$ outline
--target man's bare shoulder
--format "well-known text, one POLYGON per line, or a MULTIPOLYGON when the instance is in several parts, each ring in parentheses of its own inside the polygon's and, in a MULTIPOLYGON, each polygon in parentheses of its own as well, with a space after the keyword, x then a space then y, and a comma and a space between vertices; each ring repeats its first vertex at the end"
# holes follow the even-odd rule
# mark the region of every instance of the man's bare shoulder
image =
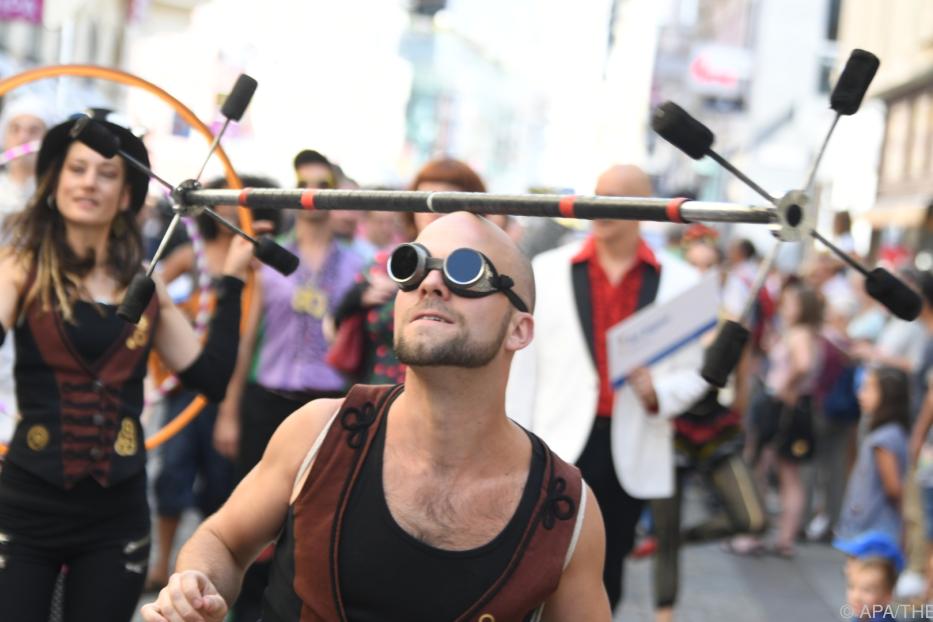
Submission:
POLYGON ((343 403, 344 398, 312 400, 289 415, 278 428, 270 441, 263 458, 265 463, 297 472, 299 466, 316 440, 343 403))
POLYGON ((569 620, 584 620, 596 622, 611 622, 611 612, 602 577, 604 564, 605 546, 605 532, 601 512, 591 489, 585 484, 586 490, 586 501, 581 531, 570 561, 564 571, 557 589, 545 605, 543 618, 544 622, 563 622, 569 620))

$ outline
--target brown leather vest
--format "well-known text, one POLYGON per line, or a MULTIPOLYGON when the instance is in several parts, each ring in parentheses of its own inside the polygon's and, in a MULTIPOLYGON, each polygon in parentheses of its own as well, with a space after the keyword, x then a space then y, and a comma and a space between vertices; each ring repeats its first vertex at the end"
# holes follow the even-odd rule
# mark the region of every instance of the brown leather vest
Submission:
POLYGON ((16 356, 15 373, 21 418, 10 446, 8 459, 47 481, 67 489, 89 474, 104 487, 124 480, 144 469, 146 458, 142 428, 139 419, 142 408, 142 382, 146 372, 146 364, 158 318, 158 299, 154 296, 137 325, 126 324, 117 340, 95 363, 85 361, 68 338, 60 312, 44 310, 38 299, 28 306, 16 331, 16 356))
MULTIPOLYGON (((341 527, 350 495, 379 424, 385 416, 390 398, 399 394, 403 387, 357 385, 351 389, 338 415, 326 435, 307 478, 293 505, 295 542, 294 553, 294 589, 301 602, 301 622, 321 622, 346 621, 339 582, 338 562, 341 527)), ((566 555, 573 536, 582 485, 580 471, 556 457, 545 445, 545 473, 532 517, 510 562, 499 577, 492 577, 488 591, 455 622, 506 622, 526 620, 556 590, 563 572, 566 555)))

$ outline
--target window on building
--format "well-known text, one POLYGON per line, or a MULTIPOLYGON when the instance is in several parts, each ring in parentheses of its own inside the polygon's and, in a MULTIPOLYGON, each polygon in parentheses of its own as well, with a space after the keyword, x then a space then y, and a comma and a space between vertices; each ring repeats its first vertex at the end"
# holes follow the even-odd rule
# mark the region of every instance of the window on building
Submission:
POLYGON ((411 0, 409 10, 413 13, 430 17, 432 17, 440 11, 446 8, 447 0, 411 0))
POLYGON ((911 117, 910 100, 904 99, 890 104, 888 109, 881 181, 885 184, 896 184, 902 181, 906 173, 907 150, 911 117))
POLYGON ((841 7, 841 0, 829 0, 826 29, 826 39, 832 41, 836 41, 838 37, 838 32, 841 7))
POLYGON ((832 81, 833 75, 833 71, 835 64, 835 58, 826 56, 823 56, 820 60, 817 75, 818 83, 817 87, 820 94, 829 94, 833 85, 832 81))
POLYGON ((920 94, 916 97, 913 108, 913 118, 910 133, 911 140, 909 170, 909 178, 915 180, 926 179, 927 163, 928 156, 930 149, 930 130, 929 123, 933 101, 933 96, 929 91, 920 94))

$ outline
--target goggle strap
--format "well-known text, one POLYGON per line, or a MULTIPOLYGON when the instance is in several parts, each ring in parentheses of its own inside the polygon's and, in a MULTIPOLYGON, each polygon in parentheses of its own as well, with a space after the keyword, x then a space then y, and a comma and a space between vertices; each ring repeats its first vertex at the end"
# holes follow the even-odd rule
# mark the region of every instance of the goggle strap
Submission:
POLYGON ((496 289, 496 290, 503 291, 510 289, 514 284, 513 280, 509 276, 497 274, 494 273, 489 279, 490 285, 496 289))
MULTIPOLYGON (((528 311, 527 307, 520 297, 511 290, 515 283, 512 278, 506 275, 502 275, 494 273, 490 278, 490 284, 497 290, 503 293, 518 310, 524 312, 528 311)), ((496 269, 492 268, 494 272, 496 269)))

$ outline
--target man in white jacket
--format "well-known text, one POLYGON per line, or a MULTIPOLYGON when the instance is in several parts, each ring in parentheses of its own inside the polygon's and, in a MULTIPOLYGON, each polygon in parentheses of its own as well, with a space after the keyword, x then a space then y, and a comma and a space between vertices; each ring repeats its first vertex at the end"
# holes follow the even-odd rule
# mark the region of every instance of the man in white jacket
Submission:
MULTIPOLYGON (((606 330, 653 302, 665 302, 699 281, 699 275, 683 261, 662 252, 655 254, 641 238, 638 221, 595 220, 588 239, 538 255, 533 263, 539 303, 535 314, 537 338, 513 360, 506 407, 510 416, 544 438, 562 458, 577 465, 596 496, 605 517, 606 535, 605 585, 614 610, 621 600, 623 564, 634 543, 634 530, 645 499, 672 496, 674 475, 671 418, 683 412, 704 394, 709 387, 697 374, 703 356, 699 344, 691 344, 653 367, 637 369, 615 393, 609 379, 606 330)), ((652 196, 649 176, 633 165, 619 165, 606 170, 597 183, 596 195, 652 196)))

